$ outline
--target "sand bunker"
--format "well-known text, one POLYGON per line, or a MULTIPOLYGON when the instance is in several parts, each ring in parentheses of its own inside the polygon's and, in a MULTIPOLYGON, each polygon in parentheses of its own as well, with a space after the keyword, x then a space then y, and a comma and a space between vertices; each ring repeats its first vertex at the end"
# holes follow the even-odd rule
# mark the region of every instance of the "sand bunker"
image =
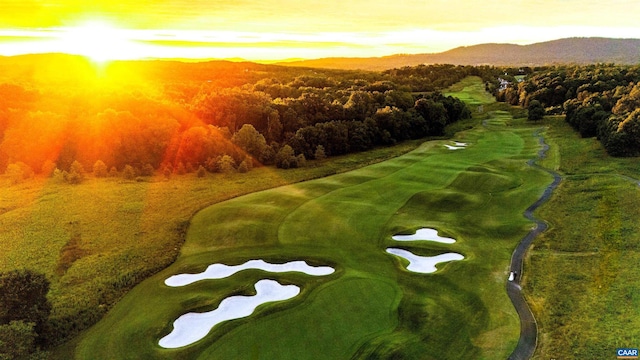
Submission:
POLYGON ((407 266, 407 270, 419 273, 432 273, 437 270, 436 265, 439 263, 464 259, 463 255, 456 253, 447 253, 431 257, 424 257, 416 255, 406 250, 394 248, 388 248, 385 252, 404 258, 409 261, 409 265, 407 266))
POLYGON ((250 269, 257 269, 272 272, 301 272, 309 275, 318 276, 328 275, 334 272, 333 268, 325 266, 320 266, 316 267, 308 265, 305 261, 295 261, 282 264, 274 264, 268 263, 262 260, 249 260, 243 264, 232 266, 218 263, 210 265, 204 272, 196 274, 182 274, 171 276, 165 280, 165 285, 173 287, 184 286, 201 280, 210 279, 219 279, 228 277, 240 271, 250 269))
POLYGON ((454 142, 455 146, 446 144, 444 145, 447 149, 452 150, 457 150, 467 148, 465 147, 469 144, 461 142, 454 142))
POLYGON ((439 236, 437 230, 429 228, 423 228, 416 231, 415 235, 396 235, 392 237, 393 240, 400 241, 420 241, 418 240, 427 241, 431 241, 449 244, 455 243, 457 241, 453 238, 441 237, 439 236))
POLYGON ((455 150, 464 149, 464 147, 458 146, 454 146, 445 144, 444 146, 448 149, 451 150, 455 150))
POLYGON ((174 330, 159 341, 159 346, 166 348, 179 348, 197 342, 206 336, 215 325, 228 320, 242 318, 251 315, 258 306, 268 302, 281 301, 293 298, 300 293, 300 287, 293 285, 282 285, 276 281, 272 280, 260 280, 255 284, 256 296, 233 296, 222 300, 217 309, 209 312, 201 313, 188 313, 181 316, 173 322, 174 330))

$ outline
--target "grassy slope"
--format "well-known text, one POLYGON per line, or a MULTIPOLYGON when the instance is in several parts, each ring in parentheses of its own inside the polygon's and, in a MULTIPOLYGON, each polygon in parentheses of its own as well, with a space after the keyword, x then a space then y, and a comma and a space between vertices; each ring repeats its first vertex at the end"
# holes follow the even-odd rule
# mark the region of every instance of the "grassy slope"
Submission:
POLYGON ((415 148, 419 143, 407 142, 392 148, 384 148, 365 153, 329 159, 320 163, 310 162, 310 167, 285 171, 271 168, 257 168, 246 174, 209 175, 203 180, 192 175, 174 176, 167 182, 160 177, 141 182, 123 181, 119 179, 95 179, 91 177, 82 184, 73 186, 42 179, 29 180, 17 185, 9 185, 9 179, 0 177, 0 271, 26 267, 46 274, 52 285, 49 298, 53 305, 54 331, 72 333, 77 329, 81 330, 99 319, 130 287, 174 261, 182 242, 178 229, 182 224, 186 224, 195 212, 209 205, 251 192, 345 171, 401 154, 415 148))
MULTIPOLYGON (((446 151, 442 141, 430 142, 403 156, 347 173, 243 196, 204 209, 193 218, 186 242, 176 263, 136 287, 96 326, 84 336, 77 349, 77 358, 267 358, 320 359, 398 355, 413 358, 505 358, 515 346, 520 323, 503 289, 511 251, 530 225, 521 216, 522 211, 533 202, 551 178, 526 166, 524 161, 535 156, 538 146, 531 127, 518 125, 504 111, 487 115, 488 128, 481 127, 459 134, 458 139, 471 143, 467 150, 446 151), (302 295, 288 302, 260 307, 256 316, 221 324, 204 340, 183 349, 165 351, 156 345, 159 338, 171 330, 171 322, 186 310, 199 311, 215 308, 220 300, 232 294, 250 292, 253 283, 264 276, 303 287, 302 295), (170 274, 199 271, 213 262, 239 263, 251 258, 262 258, 274 261, 306 259, 318 264, 330 264, 339 270, 331 276, 315 278, 294 274, 269 274, 249 270, 223 280, 204 282, 182 289, 169 289, 161 283, 170 274), (442 266, 436 275, 418 275, 404 271, 404 261, 383 252, 389 246, 408 248, 423 256, 457 250, 467 259, 442 266), (398 244, 389 239, 394 233, 411 231, 424 226, 435 227, 459 241, 449 246, 428 243, 398 244)), ((477 91, 478 81, 468 82, 466 92, 477 91)))
POLYGON ((453 96, 459 98, 469 105, 485 105, 495 103, 495 98, 484 90, 484 84, 480 78, 476 77, 469 77, 464 79, 447 90, 444 94, 448 96, 453 96))
POLYGON ((540 216, 550 221, 552 228, 534 243, 527 274, 528 297, 539 323, 540 341, 535 358, 582 358, 597 359, 612 358, 617 347, 636 347, 640 342, 640 286, 637 280, 640 276, 640 224, 637 220, 640 216, 640 189, 637 183, 625 177, 640 179, 637 159, 619 159, 608 157, 596 139, 581 139, 560 119, 547 120, 550 127, 546 135, 554 150, 544 166, 557 168, 565 177, 549 203, 540 209, 540 216))

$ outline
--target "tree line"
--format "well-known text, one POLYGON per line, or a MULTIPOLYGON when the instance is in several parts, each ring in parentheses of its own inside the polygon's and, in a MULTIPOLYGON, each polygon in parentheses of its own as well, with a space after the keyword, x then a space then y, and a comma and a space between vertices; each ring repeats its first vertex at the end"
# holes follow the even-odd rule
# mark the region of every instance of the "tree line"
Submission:
POLYGON ((490 80, 498 69, 443 65, 409 67, 381 72, 347 71, 289 68, 254 64, 192 64, 151 62, 147 69, 136 63, 129 65, 139 73, 155 75, 153 79, 142 78, 140 74, 128 80, 116 77, 126 73, 127 63, 118 63, 109 81, 85 76, 74 78, 74 73, 51 82, 41 78, 24 78, 19 81, 0 83, 0 165, 15 181, 37 174, 56 177, 71 183, 82 181, 83 175, 135 177, 161 172, 167 176, 188 172, 207 172, 250 171, 254 166, 271 165, 285 168, 303 166, 307 160, 361 151, 409 139, 443 135, 444 126, 471 115, 461 101, 440 95, 437 90, 450 85, 469 75, 481 75, 490 80), (171 78, 161 72, 171 71, 171 78))
POLYGON ((496 99, 515 105, 538 108, 539 104, 546 109, 546 114, 565 114, 567 122, 583 137, 597 137, 601 142, 608 153, 613 156, 640 156, 640 66, 622 66, 611 64, 594 64, 583 66, 559 66, 539 68, 522 82, 512 82, 507 88, 496 92, 496 99))

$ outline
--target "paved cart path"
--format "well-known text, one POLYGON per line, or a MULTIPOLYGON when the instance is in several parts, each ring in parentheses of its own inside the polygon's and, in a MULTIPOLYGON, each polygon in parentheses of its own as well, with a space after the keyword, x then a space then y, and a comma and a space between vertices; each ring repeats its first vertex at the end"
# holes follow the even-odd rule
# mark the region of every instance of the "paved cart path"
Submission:
MULTIPOLYGON (((527 359, 531 358, 535 350, 537 342, 537 325, 531 310, 525 300, 520 283, 522 277, 523 267, 523 260, 526 252, 535 237, 539 234, 545 231, 548 227, 547 223, 539 219, 535 218, 533 214, 536 209, 549 199, 555 189, 561 181, 561 176, 555 172, 537 165, 534 160, 529 160, 529 165, 547 172, 553 176, 554 180, 545 190, 542 196, 524 212, 524 216, 528 219, 536 223, 535 227, 524 237, 513 252, 511 261, 510 270, 514 276, 507 281, 506 288, 508 294, 520 318, 521 328, 519 342, 509 358, 513 360, 527 359)), ((537 135, 543 148, 538 152, 538 159, 544 158, 549 147, 544 141, 544 139, 538 131, 537 135)))

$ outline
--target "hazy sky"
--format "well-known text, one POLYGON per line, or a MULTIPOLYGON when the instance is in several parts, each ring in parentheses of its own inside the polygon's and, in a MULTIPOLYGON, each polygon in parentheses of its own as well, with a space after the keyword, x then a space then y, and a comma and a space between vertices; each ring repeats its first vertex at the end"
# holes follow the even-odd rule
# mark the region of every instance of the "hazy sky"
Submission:
POLYGON ((384 0, 312 1, 290 0, 271 1, 267 0, 189 0, 179 1, 157 0, 119 1, 95 0, 57 0, 45 1, 23 0, 0 0, 0 54, 11 55, 19 53, 56 51, 95 54, 100 50, 102 58, 133 57, 202 57, 264 59, 334 56, 379 56, 397 53, 423 53, 444 51, 458 46, 489 42, 504 42, 524 44, 566 37, 589 36, 640 38, 640 1, 514 0, 507 1, 489 0, 384 0), (91 38, 99 40, 102 46, 98 50, 91 38))

